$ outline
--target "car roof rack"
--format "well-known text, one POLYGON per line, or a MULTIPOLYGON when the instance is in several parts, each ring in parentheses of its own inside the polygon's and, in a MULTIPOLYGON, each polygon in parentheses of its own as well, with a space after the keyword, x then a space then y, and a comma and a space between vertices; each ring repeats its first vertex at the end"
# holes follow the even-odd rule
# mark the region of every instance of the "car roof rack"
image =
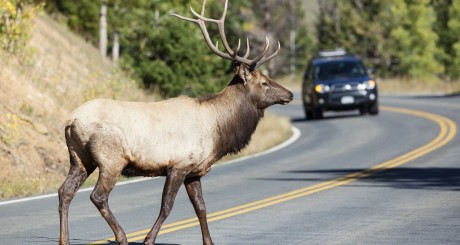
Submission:
POLYGON ((343 56, 348 55, 348 54, 345 49, 341 48, 337 48, 337 49, 330 51, 320 51, 318 52, 317 57, 324 57, 324 58, 328 57, 343 56))

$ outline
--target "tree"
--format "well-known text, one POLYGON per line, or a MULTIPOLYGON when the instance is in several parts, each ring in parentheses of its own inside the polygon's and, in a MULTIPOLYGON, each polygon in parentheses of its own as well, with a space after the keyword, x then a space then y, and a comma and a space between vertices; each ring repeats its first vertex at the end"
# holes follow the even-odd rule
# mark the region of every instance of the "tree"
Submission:
POLYGON ((460 68, 459 70, 460 64, 460 1, 453 1, 450 9, 449 14, 450 18, 448 22, 449 31, 453 37, 456 37, 452 43, 451 61, 448 72, 453 78, 458 79, 460 78, 460 68))
POLYGON ((107 52, 107 45, 108 41, 107 32, 107 1, 105 0, 101 0, 100 12, 99 21, 99 48, 100 54, 104 57, 106 56, 107 52))
POLYGON ((448 24, 451 18, 451 14, 450 11, 452 3, 452 0, 432 0, 431 5, 436 15, 436 20, 433 26, 433 29, 437 34, 439 38, 437 42, 437 46, 442 50, 439 60, 445 68, 446 72, 446 77, 452 76, 451 72, 452 66, 452 62, 453 44, 456 39, 455 33, 450 30, 448 24))
MULTIPOLYGON (((156 89, 165 97, 176 96, 182 93, 193 95, 198 95, 211 93, 221 89, 225 84, 231 71, 231 63, 213 55, 208 49, 198 28, 192 24, 179 21, 169 14, 173 12, 184 14, 190 12, 187 5, 191 4, 197 11, 201 6, 201 1, 177 0, 165 1, 153 0, 143 0, 123 1, 107 1, 107 33, 113 36, 113 41, 108 43, 108 49, 112 51, 114 61, 119 49, 121 67, 128 70, 141 79, 147 88, 156 89)), ((229 4, 225 27, 229 43, 232 47, 236 47, 238 39, 242 39, 241 53, 245 52, 245 37, 249 37, 251 48, 251 56, 260 51, 265 43, 265 34, 269 35, 272 49, 277 48, 276 41, 281 41, 283 48, 275 63, 271 64, 273 74, 289 73, 289 46, 292 19, 285 16, 296 16, 296 29, 307 32, 302 25, 301 0, 275 0, 262 12, 258 6, 264 1, 232 0, 229 4)), ((98 36, 103 37, 103 28, 93 24, 99 22, 99 11, 104 10, 93 1, 85 0, 80 1, 62 0, 54 0, 58 9, 67 14, 70 26, 85 36, 96 45, 98 36)), ((208 1, 206 8, 206 16, 213 18, 220 18, 223 7, 223 0, 208 1)), ((296 41, 296 50, 304 49, 308 38, 297 34, 296 41)), ((212 24, 207 26, 214 42, 219 40, 217 28, 212 24)), ((305 51, 297 53, 304 56, 298 59, 303 62, 305 55, 305 51)))
POLYGON ((174 5, 174 1, 170 2, 157 1, 153 2, 140 2, 126 9, 123 18, 126 25, 120 26, 120 41, 123 45, 121 49, 121 62, 124 67, 129 67, 144 83, 147 88, 156 89, 165 97, 176 96, 183 93, 194 95, 211 93, 221 89, 227 81, 224 75, 230 67, 229 63, 214 55, 208 49, 198 28, 190 23, 180 21, 169 14, 173 12, 180 13, 185 13, 189 10, 183 5, 174 5))
POLYGON ((244 28, 250 38, 256 50, 262 49, 265 44, 265 36, 269 37, 271 46, 271 53, 277 48, 276 44, 279 40, 282 46, 281 52, 276 59, 268 63, 267 69, 271 76, 283 74, 288 74, 299 65, 304 66, 306 57, 305 52, 306 48, 305 44, 311 44, 304 20, 305 16, 303 12, 302 1, 298 0, 273 0, 265 1, 261 0, 251 1, 251 11, 247 16, 248 28, 244 28), (298 34, 306 34, 304 35, 296 35, 298 34))
POLYGON ((437 47, 438 35, 432 30, 436 20, 435 14, 429 0, 414 1, 410 0, 395 0, 385 1, 369 0, 339 1, 320 1, 320 14, 317 27, 319 44, 319 49, 330 49, 341 47, 352 53, 362 56, 368 64, 381 68, 381 75, 397 75, 413 77, 432 77, 443 73, 443 67, 439 60, 443 51, 437 47), (340 18, 345 15, 348 18, 340 18))
POLYGON ((429 0, 412 1, 408 0, 392 0, 393 4, 391 8, 391 12, 393 17, 393 28, 390 34, 390 43, 389 48, 399 62, 400 71, 400 75, 406 75, 415 78, 422 78, 420 77, 430 78, 443 73, 443 67, 437 58, 440 54, 441 50, 437 47, 438 35, 433 31, 432 27, 436 20, 434 12, 429 3, 429 0))
POLYGON ((113 24, 113 34, 112 53, 112 60, 114 63, 118 63, 119 57, 120 44, 119 43, 119 33, 118 28, 119 24, 118 19, 117 17, 120 15, 119 6, 119 1, 117 0, 115 1, 114 2, 114 8, 113 6, 114 11, 113 11, 115 16, 115 20, 113 24))
POLYGON ((0 48, 3 48, 11 53, 23 51, 25 46, 30 37, 30 30, 33 18, 41 12, 44 6, 41 2, 31 3, 29 6, 27 1, 23 0, 0 0, 0 48))
POLYGON ((92 0, 81 0, 77 1, 67 0, 54 0, 57 9, 65 16, 67 23, 71 29, 83 36, 87 40, 94 44, 98 43, 100 5, 100 2, 92 0))

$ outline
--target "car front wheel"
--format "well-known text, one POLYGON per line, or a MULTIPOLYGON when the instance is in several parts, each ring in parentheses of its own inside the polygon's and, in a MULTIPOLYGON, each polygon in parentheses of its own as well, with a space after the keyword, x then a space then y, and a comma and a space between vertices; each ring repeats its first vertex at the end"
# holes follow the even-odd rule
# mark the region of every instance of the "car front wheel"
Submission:
POLYGON ((376 102, 374 103, 370 105, 369 104, 368 111, 371 116, 372 115, 378 115, 379 113, 379 111, 378 102, 376 102))
POLYGON ((310 112, 311 116, 309 118, 313 120, 322 119, 323 117, 323 110, 320 108, 315 108, 313 107, 310 112))

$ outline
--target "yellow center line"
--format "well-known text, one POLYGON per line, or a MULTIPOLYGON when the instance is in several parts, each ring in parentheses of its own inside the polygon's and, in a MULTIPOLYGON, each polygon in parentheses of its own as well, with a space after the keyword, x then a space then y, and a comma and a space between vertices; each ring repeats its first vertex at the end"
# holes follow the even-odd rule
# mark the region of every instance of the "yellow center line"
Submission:
MULTIPOLYGON (((309 195, 336 187, 341 186, 376 173, 382 171, 397 167, 409 162, 436 150, 445 145, 453 139, 457 132, 456 124, 448 118, 435 114, 414 110, 384 106, 380 107, 386 111, 404 114, 426 119, 435 122, 439 127, 439 133, 433 140, 422 146, 390 160, 376 165, 368 169, 348 174, 344 176, 311 186, 268 198, 208 214, 208 222, 211 222, 250 212, 256 210, 301 197, 309 195)), ((159 235, 199 225, 197 218, 195 217, 172 223, 163 225, 159 233, 159 235)), ((127 234, 128 242, 143 240, 150 229, 147 229, 127 234)), ((116 239, 112 237, 107 239, 97 241, 89 244, 105 244, 116 239)))

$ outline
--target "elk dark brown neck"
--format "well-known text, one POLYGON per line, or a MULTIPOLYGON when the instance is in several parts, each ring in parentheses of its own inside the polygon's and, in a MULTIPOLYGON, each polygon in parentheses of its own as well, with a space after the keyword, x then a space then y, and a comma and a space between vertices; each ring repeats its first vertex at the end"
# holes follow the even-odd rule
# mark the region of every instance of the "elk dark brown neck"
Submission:
POLYGON ((229 153, 233 154, 238 152, 248 144, 254 131, 258 123, 264 114, 263 110, 257 109, 256 105, 252 103, 249 94, 242 81, 238 76, 235 76, 228 86, 221 92, 210 97, 199 98, 199 100, 202 105, 206 105, 213 109, 218 115, 216 118, 217 122, 217 125, 215 133, 215 148, 214 150, 215 154, 219 159, 229 153))

